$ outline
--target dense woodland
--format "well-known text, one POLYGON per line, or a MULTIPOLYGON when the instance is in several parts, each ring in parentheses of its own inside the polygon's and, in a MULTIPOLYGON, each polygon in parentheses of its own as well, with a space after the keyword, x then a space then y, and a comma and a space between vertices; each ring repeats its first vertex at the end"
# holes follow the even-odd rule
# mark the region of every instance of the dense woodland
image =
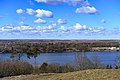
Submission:
POLYGON ((0 40, 0 52, 4 52, 4 53, 8 52, 13 53, 37 53, 41 52, 39 53, 54 52, 83 52, 92 51, 92 47, 119 47, 119 41, 115 40, 0 40))

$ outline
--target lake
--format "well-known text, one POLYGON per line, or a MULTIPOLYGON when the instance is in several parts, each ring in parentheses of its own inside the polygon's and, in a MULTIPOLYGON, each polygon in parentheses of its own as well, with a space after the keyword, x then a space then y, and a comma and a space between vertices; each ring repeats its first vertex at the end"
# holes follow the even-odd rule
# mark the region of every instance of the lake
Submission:
MULTIPOLYGON (((63 53, 42 53, 36 57, 36 60, 37 64, 40 64, 44 62, 53 63, 58 63, 63 64, 70 63, 74 63, 75 61, 76 52, 67 52, 63 53)), ((94 55, 98 57, 100 59, 101 63, 105 64, 109 64, 114 65, 115 63, 116 58, 119 57, 120 57, 120 52, 85 52, 84 54, 89 58, 91 59, 94 55)), ((34 57, 30 57, 29 59, 25 53, 23 53, 20 59, 21 60, 23 60, 29 62, 30 64, 34 64, 34 57)), ((1 52, 0 57, 0 59, 5 60, 11 59, 10 56, 11 58, 11 53, 2 54, 1 52)), ((18 59, 18 55, 14 55, 14 59, 18 59)), ((76 54, 82 54, 80 52, 76 54)))

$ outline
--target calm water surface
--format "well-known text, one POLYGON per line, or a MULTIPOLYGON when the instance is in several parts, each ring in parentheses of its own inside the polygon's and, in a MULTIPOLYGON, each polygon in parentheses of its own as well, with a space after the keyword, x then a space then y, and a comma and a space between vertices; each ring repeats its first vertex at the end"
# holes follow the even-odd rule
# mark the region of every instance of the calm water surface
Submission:
MULTIPOLYGON (((61 63, 59 64, 74 63, 75 61, 75 57, 76 53, 75 52, 73 53, 74 52, 71 52, 67 53, 41 53, 41 54, 37 56, 36 60, 37 64, 40 64, 44 62, 53 63, 61 63)), ((110 64, 114 65, 115 63, 116 58, 119 57, 120 57, 120 52, 85 52, 86 56, 91 59, 91 57, 96 56, 99 58, 102 63, 106 64, 110 64)), ((26 54, 24 52, 21 57, 21 61, 22 60, 29 62, 30 64, 34 64, 34 57, 32 57, 28 58, 26 54)), ((12 53, 9 53, 5 54, 0 54, 0 59, 5 60, 12 59, 10 58, 11 54, 12 53)), ((15 56, 14 59, 18 59, 18 55, 13 55, 15 56)), ((80 55, 80 52, 79 53, 80 55)))

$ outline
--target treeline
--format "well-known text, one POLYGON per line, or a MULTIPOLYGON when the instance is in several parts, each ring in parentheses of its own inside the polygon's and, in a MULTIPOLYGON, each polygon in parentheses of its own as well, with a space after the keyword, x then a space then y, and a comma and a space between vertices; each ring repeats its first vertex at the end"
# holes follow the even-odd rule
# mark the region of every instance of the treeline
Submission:
POLYGON ((37 53, 38 52, 46 53, 47 52, 83 52, 92 51, 91 48, 94 47, 119 47, 119 41, 105 40, 0 40, 0 52, 4 52, 7 53, 5 52, 16 53, 32 53, 32 51, 37 53))

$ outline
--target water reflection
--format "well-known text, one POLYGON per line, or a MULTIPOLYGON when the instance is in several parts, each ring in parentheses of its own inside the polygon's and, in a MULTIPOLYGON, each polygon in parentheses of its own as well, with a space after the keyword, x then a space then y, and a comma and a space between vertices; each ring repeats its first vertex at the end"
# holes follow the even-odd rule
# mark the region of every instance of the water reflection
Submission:
MULTIPOLYGON (((59 64, 74 63, 75 61, 75 57, 76 53, 69 52, 67 53, 42 53, 35 55, 27 55, 26 53, 18 54, 14 54, 14 55, 10 53, 5 54, 4 52, 4 54, 0 54, 0 59, 5 60, 12 59, 19 60, 23 60, 28 62, 32 64, 40 64, 44 62, 53 63, 61 63, 59 64)), ((101 63, 105 64, 109 64, 114 65, 115 63, 116 57, 119 57, 120 55, 120 53, 118 52, 87 52, 83 53, 89 58, 92 59, 94 56, 94 60, 96 59, 95 57, 96 55, 99 59, 97 60, 99 61, 100 59, 101 63)))

